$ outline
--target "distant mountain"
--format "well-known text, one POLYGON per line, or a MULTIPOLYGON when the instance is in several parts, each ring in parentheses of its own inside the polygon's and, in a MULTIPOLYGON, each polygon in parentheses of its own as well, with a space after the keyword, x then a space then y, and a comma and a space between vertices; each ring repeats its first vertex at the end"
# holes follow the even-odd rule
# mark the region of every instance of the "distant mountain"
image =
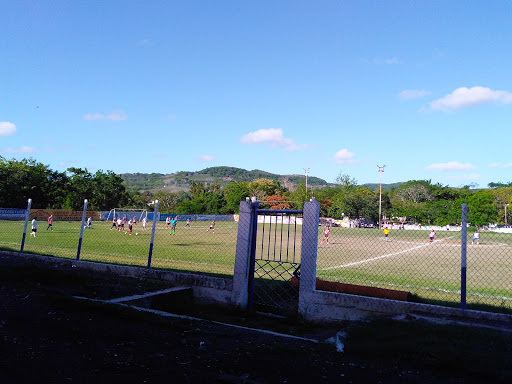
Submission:
MULTIPOLYGON (((258 170, 249 171, 244 169, 232 167, 222 166, 220 167, 211 167, 195 172, 182 171, 167 175, 156 173, 147 174, 141 173, 131 173, 121 174, 126 187, 130 189, 145 190, 167 190, 172 192, 176 192, 182 190, 188 190, 191 182, 199 182, 207 184, 218 183, 223 186, 230 182, 243 181, 249 182, 257 179, 264 178, 274 180, 289 189, 294 189, 301 182, 305 182, 305 175, 280 175, 258 170)), ((330 185, 326 181, 317 177, 308 177, 308 186, 323 187, 330 185)))

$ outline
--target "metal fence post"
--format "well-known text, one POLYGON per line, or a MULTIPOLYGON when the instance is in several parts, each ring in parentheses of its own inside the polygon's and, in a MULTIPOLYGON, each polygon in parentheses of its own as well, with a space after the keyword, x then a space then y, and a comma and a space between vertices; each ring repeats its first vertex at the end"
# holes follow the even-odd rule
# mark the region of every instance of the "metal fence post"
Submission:
POLYGON ((81 249, 83 236, 83 232, 85 224, 85 220, 87 208, 88 201, 86 198, 84 201, 84 206, 83 211, 81 224, 80 235, 77 252, 77 256, 76 260, 79 260, 80 258, 81 249))
POLYGON ((30 212, 31 207, 32 199, 28 199, 27 209, 26 210, 25 215, 24 232, 23 230, 22 240, 21 244, 20 253, 23 253, 25 240, 26 238, 26 234, 28 223, 30 212))
POLYGON ((462 203, 462 210, 461 221, 462 225, 461 230, 461 309, 466 309, 466 295, 467 291, 466 282, 467 253, 467 203, 462 203))
POLYGON ((159 201, 157 200, 156 199, 155 204, 152 226, 152 231, 149 250, 148 259, 147 269, 150 269, 151 267, 152 256, 154 243, 155 234, 156 228, 156 224, 158 216, 158 209, 159 201))

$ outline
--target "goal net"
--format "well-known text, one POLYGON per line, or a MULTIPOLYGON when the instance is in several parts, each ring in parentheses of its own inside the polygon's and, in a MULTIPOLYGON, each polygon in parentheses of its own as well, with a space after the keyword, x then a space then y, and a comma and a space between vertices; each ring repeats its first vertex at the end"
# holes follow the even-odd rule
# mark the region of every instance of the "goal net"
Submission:
POLYGON ((137 221, 141 221, 145 218, 147 219, 147 209, 140 209, 118 208, 112 208, 109 212, 105 219, 106 221, 110 221, 116 218, 124 218, 128 220, 135 217, 137 221))

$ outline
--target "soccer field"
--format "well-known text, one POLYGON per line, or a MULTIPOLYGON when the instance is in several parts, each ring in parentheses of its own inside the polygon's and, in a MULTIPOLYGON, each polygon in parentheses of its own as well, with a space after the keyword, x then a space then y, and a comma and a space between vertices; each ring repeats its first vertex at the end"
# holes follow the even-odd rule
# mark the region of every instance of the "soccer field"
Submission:
MULTIPOLYGON (((318 234, 317 278, 324 280, 407 291, 415 295, 422 301, 460 303, 461 253, 460 232, 444 231, 438 234, 433 243, 429 243, 428 231, 392 231, 387 242, 379 229, 360 229, 332 228, 328 244, 320 242, 323 237, 320 226, 318 234)), ((214 233, 208 232, 209 222, 192 222, 189 228, 179 221, 175 235, 171 235, 164 222, 157 222, 151 267, 187 272, 198 272, 224 276, 232 276, 234 267, 238 223, 218 221, 214 233)), ((467 304, 485 304, 508 309, 512 308, 512 235, 482 232, 480 245, 471 245, 471 237, 467 247, 467 304)), ((93 222, 93 229, 84 229, 80 260, 147 267, 152 223, 148 223, 147 231, 142 231, 140 222, 135 227, 132 235, 111 228, 111 222, 93 222)), ((30 236, 28 228, 25 245, 25 252, 47 254, 65 258, 76 259, 80 230, 80 222, 54 222, 54 232, 46 231, 46 222, 40 222, 36 238, 30 236)), ((298 226, 292 237, 286 236, 287 226, 283 226, 285 235, 278 224, 275 234, 264 233, 260 224, 257 241, 257 257, 276 257, 277 261, 293 257, 294 262, 300 263, 301 235, 302 226, 298 226)), ((0 221, 0 248, 19 252, 23 231, 23 222, 0 221)))

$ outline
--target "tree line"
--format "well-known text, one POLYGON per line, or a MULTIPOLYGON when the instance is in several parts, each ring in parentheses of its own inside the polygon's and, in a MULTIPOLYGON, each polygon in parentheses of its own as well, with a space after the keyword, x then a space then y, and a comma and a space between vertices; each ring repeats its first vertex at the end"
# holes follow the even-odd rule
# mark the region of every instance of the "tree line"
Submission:
POLYGON ((83 210, 84 199, 88 199, 88 207, 92 210, 108 210, 112 208, 130 204, 132 200, 123 183, 122 177, 110 171, 104 172, 100 170, 93 174, 85 169, 75 168, 68 168, 66 172, 61 172, 50 169, 49 166, 39 163, 32 159, 14 160, 6 160, 0 156, 0 208, 25 208, 30 197, 32 201, 32 207, 42 209, 60 209, 83 210))
POLYGON ((512 183, 491 183, 487 189, 472 189, 468 186, 454 188, 433 183, 429 180, 414 180, 402 183, 388 191, 358 185, 357 181, 348 175, 339 173, 334 186, 306 190, 305 184, 301 181, 294 191, 286 188, 276 180, 261 178, 251 181, 235 181, 222 186, 218 183, 191 182, 189 190, 174 193, 161 190, 151 191, 125 188, 122 177, 110 171, 91 173, 87 169, 69 168, 64 172, 55 171, 33 159, 9 160, 0 157, 0 208, 24 208, 28 198, 32 198, 34 208, 47 208, 81 210, 84 199, 88 199, 90 210, 109 210, 116 207, 152 209, 152 202, 159 200, 160 213, 183 214, 238 214, 239 202, 255 195, 263 208, 280 209, 301 209, 304 203, 314 196, 320 204, 321 216, 356 219, 362 218, 378 223, 379 201, 383 216, 394 222, 404 223, 411 222, 427 225, 460 225, 462 203, 468 203, 468 220, 472 225, 481 226, 491 223, 510 224, 509 213, 506 208, 512 201, 512 183))

